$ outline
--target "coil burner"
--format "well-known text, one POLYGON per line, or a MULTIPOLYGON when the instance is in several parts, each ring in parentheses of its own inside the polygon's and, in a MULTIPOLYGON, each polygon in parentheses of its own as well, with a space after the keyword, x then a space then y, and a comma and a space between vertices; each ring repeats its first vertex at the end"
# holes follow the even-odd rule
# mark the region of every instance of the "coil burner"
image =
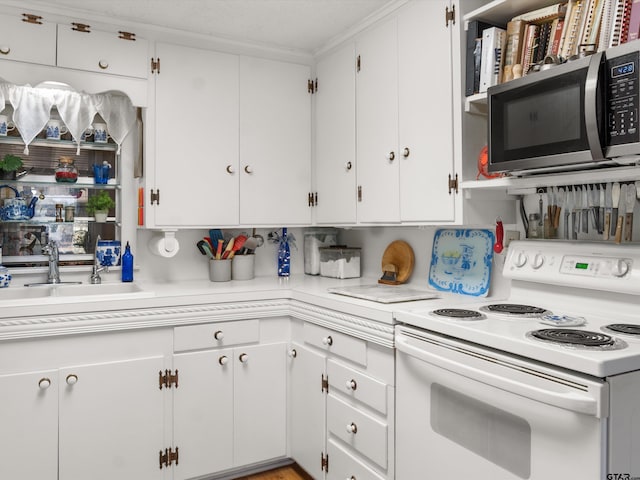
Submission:
POLYGON ((483 314, 474 310, 451 308, 444 308, 432 311, 431 314, 435 316, 457 320, 481 320, 487 317, 483 314))
POLYGON ((538 318, 545 314, 549 313, 548 311, 542 308, 528 305, 518 304, 493 304, 480 307, 480 310, 489 313, 503 315, 518 318, 538 318))
POLYGON ((542 329, 529 332, 527 336, 534 339, 558 344, 564 346, 589 349, 612 350, 620 349, 626 347, 626 343, 603 333, 573 329, 542 329))
POLYGON ((629 335, 636 336, 640 335, 640 325, 634 324, 610 324, 602 327, 603 330, 617 333, 629 335))

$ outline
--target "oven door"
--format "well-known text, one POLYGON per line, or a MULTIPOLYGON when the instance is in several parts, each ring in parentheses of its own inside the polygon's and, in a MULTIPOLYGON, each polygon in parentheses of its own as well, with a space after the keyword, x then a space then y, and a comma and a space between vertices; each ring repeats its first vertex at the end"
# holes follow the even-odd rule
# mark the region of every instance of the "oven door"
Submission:
POLYGON ((495 480, 569 478, 601 480, 606 469, 605 443, 608 388, 606 383, 587 377, 572 375, 476 346, 433 335, 412 327, 397 326, 396 441, 396 479, 401 480, 459 478, 471 478, 495 480))
POLYGON ((603 88, 602 52, 595 55, 490 88, 488 92, 489 118, 489 171, 541 171, 565 170, 603 160, 604 130, 602 126, 603 88))

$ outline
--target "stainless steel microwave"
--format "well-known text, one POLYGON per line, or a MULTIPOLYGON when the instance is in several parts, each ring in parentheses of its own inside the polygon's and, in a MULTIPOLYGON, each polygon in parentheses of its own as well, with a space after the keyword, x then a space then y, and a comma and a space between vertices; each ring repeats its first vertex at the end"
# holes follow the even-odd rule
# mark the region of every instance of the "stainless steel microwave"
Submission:
POLYGON ((640 68, 639 63, 640 39, 507 82, 488 89, 489 159, 488 171, 518 174, 582 169, 615 164, 633 164, 640 161, 640 131, 638 123, 640 68))

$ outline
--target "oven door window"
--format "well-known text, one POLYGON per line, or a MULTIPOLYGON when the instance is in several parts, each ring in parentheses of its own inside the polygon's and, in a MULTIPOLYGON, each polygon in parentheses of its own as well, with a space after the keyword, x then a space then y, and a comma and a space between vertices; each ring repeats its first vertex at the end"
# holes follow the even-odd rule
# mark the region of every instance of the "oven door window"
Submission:
POLYGON ((502 92, 490 96, 490 164, 497 169, 512 169, 535 168, 543 166, 554 166, 554 161, 561 165, 563 160, 552 157, 579 152, 589 152, 589 145, 586 131, 584 107, 586 68, 585 68, 502 92), (548 158, 547 164, 539 159, 548 158))
POLYGON ((431 386, 432 407, 430 413, 431 428, 437 433, 524 479, 529 479, 531 468, 531 427, 527 421, 510 413, 434 382, 431 386), (464 427, 460 429, 462 418, 464 427))

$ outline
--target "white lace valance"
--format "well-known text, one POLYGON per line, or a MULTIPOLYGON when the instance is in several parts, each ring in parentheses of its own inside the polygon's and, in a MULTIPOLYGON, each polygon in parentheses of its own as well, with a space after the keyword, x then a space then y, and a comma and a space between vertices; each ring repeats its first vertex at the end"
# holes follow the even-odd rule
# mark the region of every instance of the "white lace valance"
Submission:
POLYGON ((29 153, 29 145, 33 140, 45 127, 50 118, 51 108, 56 107, 62 120, 65 124, 78 146, 77 153, 79 153, 81 140, 85 131, 90 128, 96 113, 100 114, 106 123, 110 136, 118 146, 118 154, 122 143, 136 122, 136 113, 131 101, 127 96, 121 94, 109 92, 97 94, 90 94, 61 89, 42 87, 21 86, 5 83, 0 83, 0 105, 4 109, 8 100, 13 108, 13 121, 25 144, 25 155, 29 153))

